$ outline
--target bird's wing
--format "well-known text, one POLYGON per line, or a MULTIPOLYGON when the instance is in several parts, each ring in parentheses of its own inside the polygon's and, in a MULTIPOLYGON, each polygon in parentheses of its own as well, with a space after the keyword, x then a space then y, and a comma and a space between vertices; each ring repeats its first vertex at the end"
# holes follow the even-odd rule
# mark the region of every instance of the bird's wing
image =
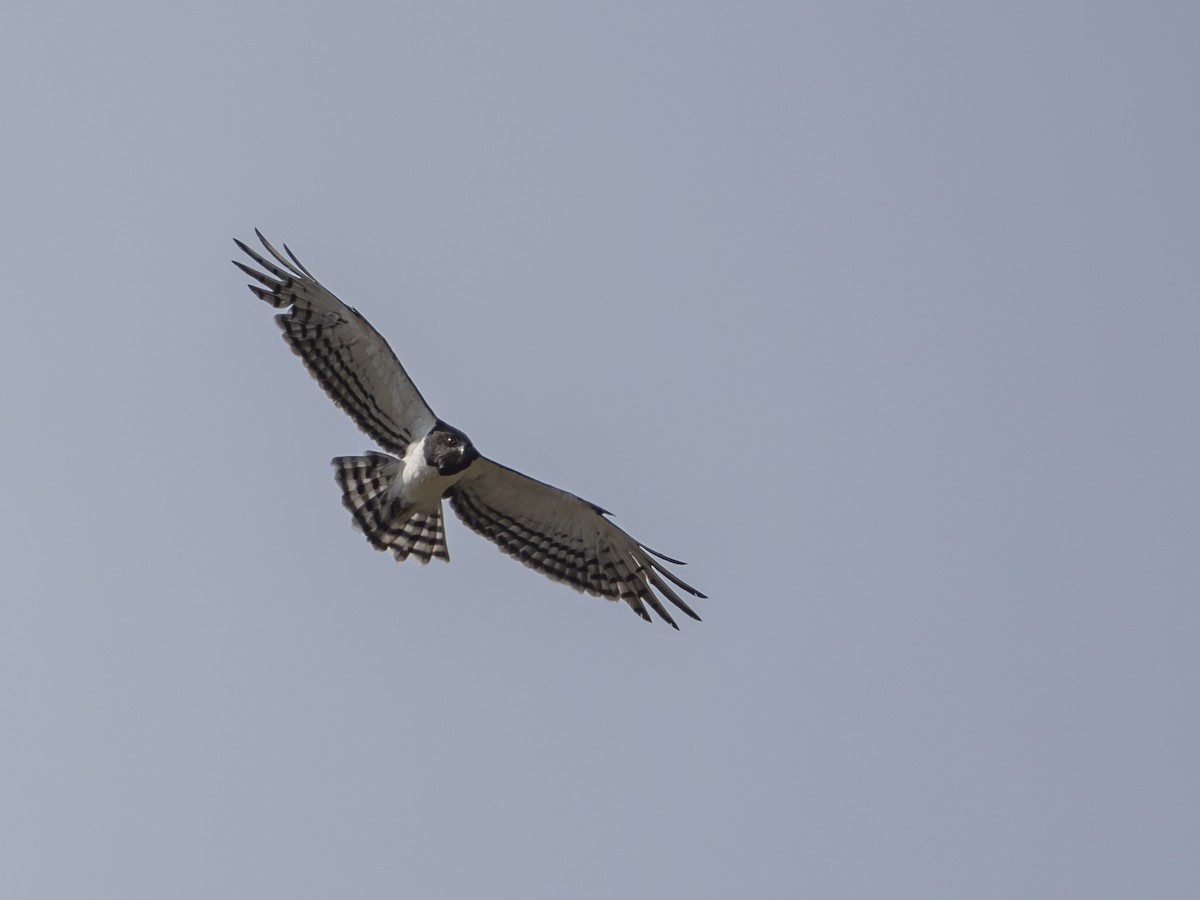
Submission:
POLYGON ((286 341, 329 396, 361 429, 387 450, 403 455, 410 442, 425 435, 438 421, 383 337, 356 311, 319 283, 284 244, 285 257, 256 230, 257 235, 273 262, 239 240, 234 241, 264 272, 235 260, 234 264, 261 285, 248 285, 252 293, 279 309, 290 307, 288 312, 275 316, 286 341))
POLYGON ((604 510, 574 495, 535 480, 485 458, 479 458, 448 492, 449 504, 468 527, 497 544, 502 551, 550 577, 589 594, 627 602, 644 620, 651 621, 647 605, 672 626, 678 628, 655 590, 690 617, 700 619, 672 588, 671 584, 699 598, 705 596, 672 574, 656 558, 682 565, 643 546, 606 518, 604 510))

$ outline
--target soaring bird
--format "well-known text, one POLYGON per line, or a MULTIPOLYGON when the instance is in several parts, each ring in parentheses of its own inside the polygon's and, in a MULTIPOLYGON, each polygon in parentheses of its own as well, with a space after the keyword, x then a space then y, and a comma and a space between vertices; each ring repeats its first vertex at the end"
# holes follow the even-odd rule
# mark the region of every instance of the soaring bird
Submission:
POLYGON ((256 230, 269 259, 238 239, 234 242, 262 271, 234 259, 234 264, 258 284, 247 285, 254 295, 285 312, 275 317, 285 341, 329 396, 383 451, 332 459, 344 506, 374 549, 391 551, 399 562, 413 556, 425 565, 433 558, 449 561, 443 525, 443 497, 466 525, 527 566, 590 595, 626 602, 643 620, 652 621, 647 607, 678 630, 661 597, 695 620, 700 618, 674 588, 705 600, 705 596, 664 567, 661 562, 684 564, 647 548, 605 517, 611 514, 597 505, 483 457, 466 435, 434 414, 384 338, 358 311, 342 302, 310 273, 285 244, 283 255, 256 230))

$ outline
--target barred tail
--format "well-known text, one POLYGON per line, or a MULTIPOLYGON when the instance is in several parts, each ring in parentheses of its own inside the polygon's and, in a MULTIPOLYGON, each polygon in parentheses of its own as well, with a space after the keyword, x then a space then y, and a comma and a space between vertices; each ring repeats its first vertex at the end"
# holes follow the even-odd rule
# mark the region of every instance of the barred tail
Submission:
POLYGON ((364 533, 371 545, 379 550, 390 550, 399 562, 413 555, 424 565, 435 557, 444 561, 450 561, 444 534, 441 505, 431 513, 412 513, 403 509, 398 500, 389 499, 389 483, 399 461, 388 455, 372 452, 360 457, 339 457, 332 460, 336 479, 343 492, 343 504, 353 517, 355 526, 364 533))

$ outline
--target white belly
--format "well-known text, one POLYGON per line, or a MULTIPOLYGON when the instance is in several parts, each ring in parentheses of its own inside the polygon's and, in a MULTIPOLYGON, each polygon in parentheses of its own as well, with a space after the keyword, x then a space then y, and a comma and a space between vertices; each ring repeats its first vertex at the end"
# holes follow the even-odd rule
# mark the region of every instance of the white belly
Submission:
POLYGON ((389 492, 392 497, 401 499, 404 507, 415 513, 431 512, 438 507, 444 492, 460 478, 462 473, 449 476, 442 476, 436 468, 426 464, 424 457, 424 450, 421 442, 417 442, 409 448, 398 471, 392 478, 389 492))

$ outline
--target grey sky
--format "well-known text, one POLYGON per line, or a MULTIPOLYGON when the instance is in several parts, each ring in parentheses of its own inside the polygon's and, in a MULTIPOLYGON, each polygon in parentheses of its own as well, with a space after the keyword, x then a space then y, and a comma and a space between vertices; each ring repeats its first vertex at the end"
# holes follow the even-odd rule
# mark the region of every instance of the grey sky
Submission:
POLYGON ((6 896, 25 898, 463 897, 1190 898, 1200 895, 1200 726, 1198 722, 1200 206, 1200 12, 1194 4, 223 4, 116 4, 17 4, 0 35, 6 173, 0 222, 6 317, 0 332, 6 466, 0 640, 0 878, 6 896), (711 596, 679 633, 537 577, 452 521, 449 565, 400 565, 370 549, 340 506, 328 459, 372 446, 309 379, 228 259, 258 225, 383 331, 434 408, 493 458, 602 504, 639 540, 690 563, 680 574, 711 596))

